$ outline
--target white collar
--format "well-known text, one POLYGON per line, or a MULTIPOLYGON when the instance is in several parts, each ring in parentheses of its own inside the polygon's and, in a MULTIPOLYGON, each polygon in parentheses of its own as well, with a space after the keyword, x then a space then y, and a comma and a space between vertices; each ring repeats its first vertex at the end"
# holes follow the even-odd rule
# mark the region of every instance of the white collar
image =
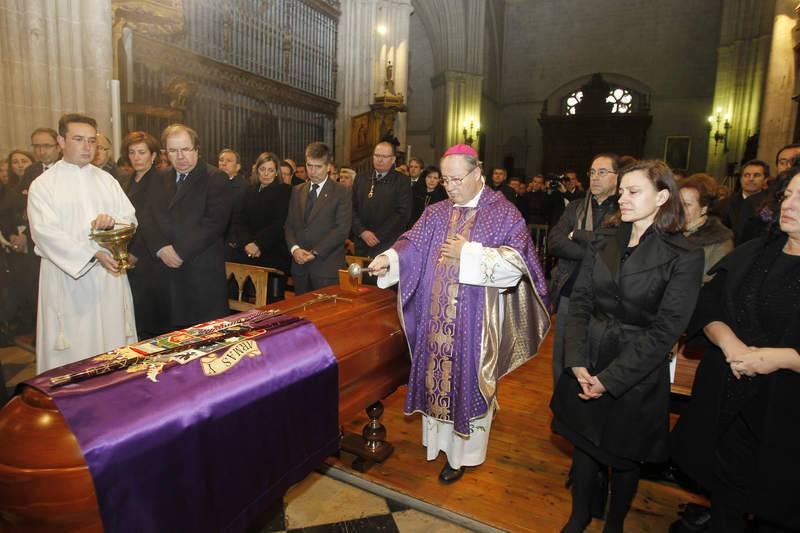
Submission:
MULTIPOLYGON (((326 177, 323 181, 318 184, 317 195, 319 195, 319 193, 325 184, 328 180, 328 179, 327 175, 326 177)), ((311 191, 311 187, 315 184, 309 180, 309 191, 311 191)))

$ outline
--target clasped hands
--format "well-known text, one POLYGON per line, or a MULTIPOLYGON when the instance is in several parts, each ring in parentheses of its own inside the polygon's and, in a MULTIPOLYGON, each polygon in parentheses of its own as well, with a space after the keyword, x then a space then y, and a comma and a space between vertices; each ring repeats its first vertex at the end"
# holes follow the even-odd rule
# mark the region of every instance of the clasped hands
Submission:
POLYGON ((291 253, 294 261, 301 265, 312 261, 317 257, 313 253, 299 247, 294 249, 291 253))
POLYGON ((585 400, 599 399, 606 390, 606 389, 597 376, 592 376, 586 367, 574 367, 571 369, 583 391, 577 395, 582 399, 585 400))
POLYGON ((249 242, 244 248, 245 253, 251 258, 258 258, 262 255, 259 246, 254 242, 249 242))
POLYGON ((174 248, 173 245, 166 245, 157 251, 157 255, 167 267, 176 269, 182 267, 183 261, 174 248))
POLYGON ((20 233, 12 235, 8 239, 11 245, 14 252, 21 253, 27 253, 28 247, 28 241, 26 235, 20 233))
POLYGON ((739 341, 732 346, 727 346, 723 348, 723 352, 734 376, 739 379, 743 376, 754 376, 758 374, 769 374, 780 369, 778 358, 772 353, 773 348, 761 348, 749 346, 739 341))

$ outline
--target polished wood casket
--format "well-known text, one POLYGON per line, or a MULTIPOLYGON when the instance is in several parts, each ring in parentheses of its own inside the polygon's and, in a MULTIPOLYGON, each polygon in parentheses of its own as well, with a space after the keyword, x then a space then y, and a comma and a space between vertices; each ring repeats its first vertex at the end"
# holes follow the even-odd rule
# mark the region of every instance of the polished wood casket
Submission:
MULTIPOLYGON (((92 479, 76 439, 51 399, 36 389, 26 387, 0 411, 0 531, 103 531, 92 479)), ((345 292, 338 287, 329 287, 318 292, 295 297, 267 306, 312 321, 330 345, 337 359, 339 368, 339 416, 340 426, 368 407, 371 420, 363 433, 368 439, 351 435, 343 438, 343 448, 359 453, 355 448, 363 447, 362 461, 381 460, 392 450, 383 439, 385 431, 377 420, 382 408, 378 402, 407 381, 410 363, 407 344, 398 319, 395 292, 371 287, 360 287, 357 293, 345 292), (320 300, 319 295, 337 295, 335 299, 320 300)))

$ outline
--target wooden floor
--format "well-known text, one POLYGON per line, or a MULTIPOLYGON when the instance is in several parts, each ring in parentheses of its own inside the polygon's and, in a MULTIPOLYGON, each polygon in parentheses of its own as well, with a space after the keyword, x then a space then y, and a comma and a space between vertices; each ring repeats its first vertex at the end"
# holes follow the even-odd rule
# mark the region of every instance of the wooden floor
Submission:
MULTIPOLYGON (((539 356, 501 381, 498 391, 500 409, 493 423, 487 459, 483 465, 467 471, 462 479, 450 486, 441 485, 436 478, 445 460, 443 453, 436 461, 427 462, 421 442, 420 416, 404 416, 402 412, 405 387, 386 399, 383 420, 396 451, 391 457, 365 474, 350 469, 345 457, 329 459, 329 464, 401 493, 460 514, 502 530, 526 532, 558 532, 570 513, 570 494, 564 483, 570 463, 571 444, 550 431, 551 415, 548 404, 552 390, 551 361, 552 330, 539 356)), ((626 532, 644 533, 668 531, 669 524, 676 519, 678 504, 687 501, 703 502, 700 498, 675 486, 643 480, 626 523, 626 532)), ((360 432, 366 421, 366 416, 345 426, 346 430, 360 432)), ((587 532, 601 532, 603 523, 595 519, 587 532)))

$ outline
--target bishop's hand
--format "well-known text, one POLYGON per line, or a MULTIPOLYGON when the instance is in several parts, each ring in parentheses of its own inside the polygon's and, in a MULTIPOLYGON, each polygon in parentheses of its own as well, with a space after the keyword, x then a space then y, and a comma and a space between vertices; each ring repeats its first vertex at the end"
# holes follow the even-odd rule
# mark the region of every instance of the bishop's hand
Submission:
POLYGON ((447 239, 441 248, 442 257, 459 260, 463 246, 468 242, 462 235, 456 235, 455 237, 447 239))
POLYGON ((390 263, 388 256, 380 253, 368 266, 369 274, 373 276, 381 276, 385 275, 388 271, 390 263))

